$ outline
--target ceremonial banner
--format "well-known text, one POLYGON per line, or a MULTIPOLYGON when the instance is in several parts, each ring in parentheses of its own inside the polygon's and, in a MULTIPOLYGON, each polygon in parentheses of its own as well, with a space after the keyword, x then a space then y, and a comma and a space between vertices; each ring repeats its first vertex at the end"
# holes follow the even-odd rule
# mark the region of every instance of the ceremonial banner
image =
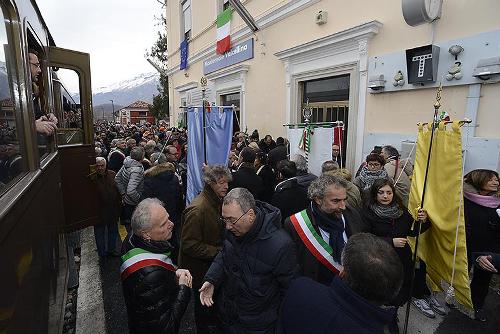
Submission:
MULTIPOLYGON (((201 107, 193 108, 187 108, 188 132, 187 178, 187 190, 186 201, 188 205, 203 189, 203 175, 202 168, 204 160, 203 112, 201 107)), ((210 112, 205 112, 206 140, 207 159, 208 165, 213 165, 218 164, 227 165, 231 144, 233 124, 233 112, 232 108, 221 108, 213 106, 210 112)))
POLYGON ((180 59, 181 57, 180 66, 180 70, 186 69, 187 68, 188 58, 188 41, 187 39, 183 41, 182 41, 180 45, 180 59))
MULTIPOLYGON (((333 141, 333 133, 332 128, 314 128, 310 137, 310 141, 309 145, 310 149, 308 156, 308 168, 310 172, 318 176, 321 174, 321 167, 322 163, 328 160, 331 160, 331 148, 333 141)), ((287 128, 287 136, 290 143, 290 156, 293 157, 293 155, 298 154, 305 156, 305 151, 299 148, 299 144, 304 133, 304 128, 299 128, 293 129, 287 128)))
MULTIPOLYGON (((462 157, 461 132, 458 123, 453 123, 452 129, 446 129, 443 122, 435 131, 424 202, 424 208, 427 212, 432 223, 431 228, 420 236, 417 255, 427 264, 427 273, 435 289, 439 287, 453 285, 458 303, 467 308, 472 309, 468 272, 462 194, 462 157), (455 242, 456 244, 456 258, 454 263, 455 242), (455 271, 452 280, 453 267, 455 271)), ((431 135, 431 131, 426 129, 421 126, 418 133, 415 164, 408 207, 413 216, 416 217, 416 210, 420 205, 424 182, 431 135)), ((411 244, 414 250, 414 238, 411 238, 411 244)))

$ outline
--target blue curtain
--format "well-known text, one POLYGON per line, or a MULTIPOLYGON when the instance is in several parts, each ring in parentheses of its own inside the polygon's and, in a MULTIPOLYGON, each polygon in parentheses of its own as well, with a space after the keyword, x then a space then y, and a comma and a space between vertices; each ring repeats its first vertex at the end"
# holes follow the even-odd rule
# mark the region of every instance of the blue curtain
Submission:
MULTIPOLYGON (((207 156, 208 165, 214 165, 218 164, 227 165, 231 145, 233 122, 233 113, 232 108, 221 108, 213 106, 205 111, 206 140, 207 156)), ((192 108, 187 108, 188 138, 187 175, 187 192, 186 201, 188 205, 203 189, 203 175, 202 168, 204 161, 203 111, 201 107, 192 108)))

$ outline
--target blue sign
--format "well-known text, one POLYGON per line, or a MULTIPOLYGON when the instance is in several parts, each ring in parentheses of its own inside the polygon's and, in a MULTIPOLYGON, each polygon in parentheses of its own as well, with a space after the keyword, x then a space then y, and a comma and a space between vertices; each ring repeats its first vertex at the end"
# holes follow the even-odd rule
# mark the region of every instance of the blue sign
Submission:
POLYGON ((246 41, 231 48, 229 51, 222 55, 218 55, 207 60, 203 61, 203 69, 204 75, 211 73, 223 68, 245 61, 254 57, 254 42, 253 38, 246 41))
POLYGON ((181 42, 180 47, 180 55, 181 59, 180 66, 180 70, 186 69, 187 68, 188 56, 188 42, 189 41, 185 40, 181 42))

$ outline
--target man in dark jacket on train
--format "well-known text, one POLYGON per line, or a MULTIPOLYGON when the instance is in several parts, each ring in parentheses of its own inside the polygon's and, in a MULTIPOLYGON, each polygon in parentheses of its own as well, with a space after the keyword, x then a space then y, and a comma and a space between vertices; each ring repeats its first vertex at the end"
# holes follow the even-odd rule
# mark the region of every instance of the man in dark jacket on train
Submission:
POLYGON ((188 270, 177 269, 172 262, 170 256, 172 248, 168 240, 172 237, 173 224, 161 201, 148 198, 139 203, 132 216, 132 231, 123 244, 120 272, 127 311, 130 333, 151 333, 174 334, 178 332, 180 322, 190 300, 192 279, 191 275, 188 270))
POLYGON ((250 192, 243 188, 235 188, 226 195, 223 202, 221 219, 227 230, 222 250, 218 254, 204 278, 204 283, 200 291, 200 299, 202 304, 211 307, 214 303, 213 297, 214 290, 218 290, 215 303, 224 328, 224 333, 245 333, 274 334, 277 330, 280 305, 284 295, 295 273, 294 269, 296 263, 294 245, 292 241, 284 231, 278 227, 281 219, 279 210, 267 203, 256 201, 250 192))

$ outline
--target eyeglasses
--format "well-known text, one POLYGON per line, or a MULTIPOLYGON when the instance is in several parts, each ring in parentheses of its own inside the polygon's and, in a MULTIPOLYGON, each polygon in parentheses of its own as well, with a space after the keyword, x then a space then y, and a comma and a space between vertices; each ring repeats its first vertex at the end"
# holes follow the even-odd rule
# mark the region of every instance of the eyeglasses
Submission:
POLYGON ((31 63, 30 61, 30 64, 38 68, 42 68, 41 67, 40 63, 31 63))
POLYGON ((219 218, 220 222, 225 225, 226 224, 235 225, 242 217, 248 213, 250 209, 249 209, 244 213, 237 219, 233 222, 231 222, 230 218, 226 218, 222 217, 219 218))
POLYGON ((374 168, 381 167, 381 164, 379 163, 368 163, 367 165, 370 167, 374 168))

